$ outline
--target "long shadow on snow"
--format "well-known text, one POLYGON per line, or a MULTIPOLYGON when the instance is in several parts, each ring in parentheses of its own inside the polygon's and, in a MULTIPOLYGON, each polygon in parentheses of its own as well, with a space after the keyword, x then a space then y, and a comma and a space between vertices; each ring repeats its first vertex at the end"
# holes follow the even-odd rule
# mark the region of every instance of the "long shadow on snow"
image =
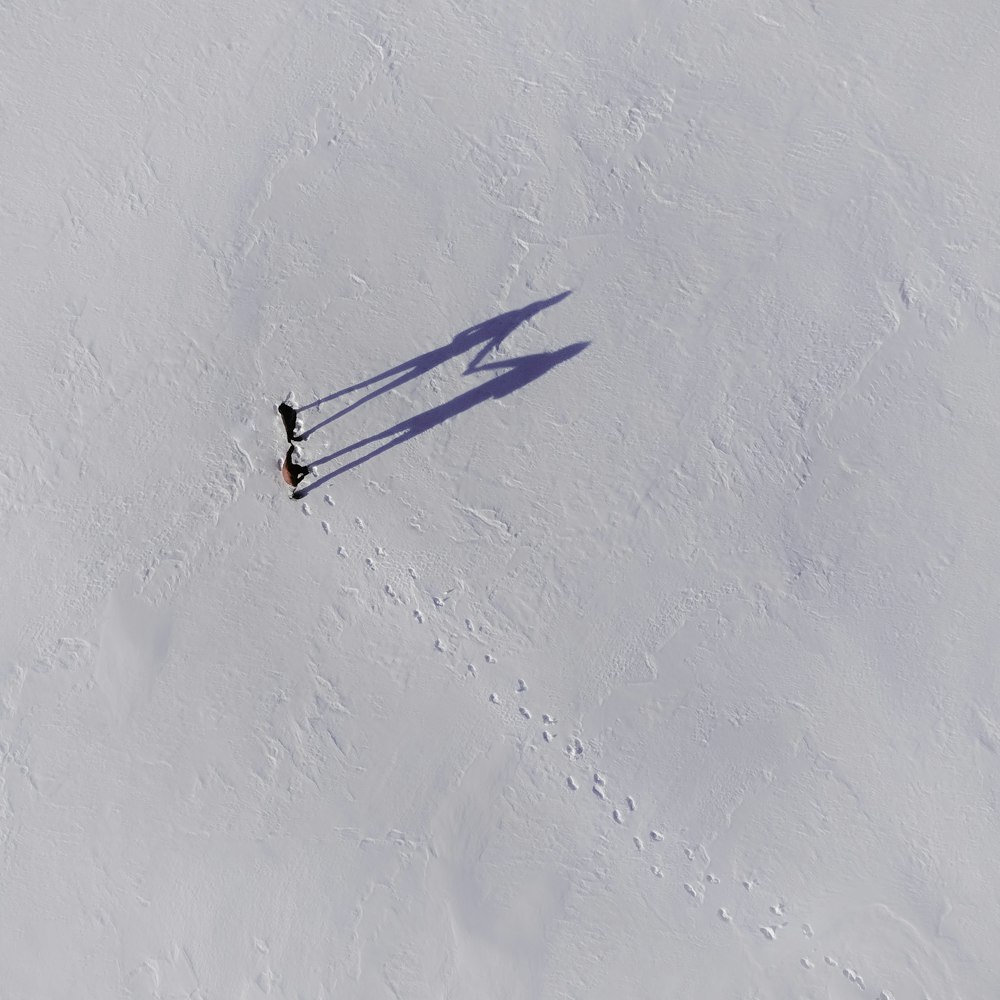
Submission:
POLYGON ((480 370, 478 365, 491 350, 499 345, 518 326, 544 309, 556 304, 568 296, 569 290, 555 296, 497 316, 458 333, 449 344, 424 353, 372 377, 301 407, 298 412, 303 412, 388 379, 389 381, 306 430, 295 439, 303 441, 320 429, 371 400, 420 376, 474 347, 480 348, 466 369, 465 374, 480 370))
POLYGON ((502 373, 446 402, 400 422, 384 431, 366 438, 310 464, 311 469, 335 460, 358 449, 391 438, 391 440, 363 456, 343 465, 294 493, 292 498, 299 499, 334 478, 405 442, 490 399, 499 399, 517 391, 581 352, 588 346, 590 342, 578 342, 555 351, 539 353, 476 367, 476 371, 508 369, 502 373))

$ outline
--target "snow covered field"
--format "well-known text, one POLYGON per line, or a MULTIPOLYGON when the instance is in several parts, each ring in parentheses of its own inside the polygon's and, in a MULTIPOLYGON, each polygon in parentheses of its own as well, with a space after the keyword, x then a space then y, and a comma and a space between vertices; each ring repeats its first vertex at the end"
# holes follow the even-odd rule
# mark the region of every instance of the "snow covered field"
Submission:
POLYGON ((702 1000, 979 1000, 1000 995, 1000 624, 1000 347, 1000 8, 991 0, 584 0, 574 3, 320 0, 160 4, 13 0, 0 7, 0 251, 3 414, 0 436, 0 996, 17 1000, 300 998, 698 998, 702 1000), (304 454, 317 471, 296 503, 277 475, 286 444, 274 408, 290 389, 303 406, 304 454), (399 384, 334 417, 385 382, 336 394, 391 370, 399 384))

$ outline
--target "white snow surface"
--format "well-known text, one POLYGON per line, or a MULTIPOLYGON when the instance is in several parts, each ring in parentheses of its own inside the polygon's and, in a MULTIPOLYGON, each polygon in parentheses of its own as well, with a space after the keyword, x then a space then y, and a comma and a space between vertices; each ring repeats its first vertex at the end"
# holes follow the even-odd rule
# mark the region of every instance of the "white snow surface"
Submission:
MULTIPOLYGON (((570 3, 319 0, 158 4, 13 0, 0 6, 0 323, 3 340, 0 500, 4 581, 0 620, 0 995, 12 998, 605 998, 981 1000, 1000 988, 1000 693, 997 671, 1000 593, 1000 352, 1000 7, 992 0, 586 0, 570 3), (473 351, 454 355, 318 429, 301 447, 312 462, 525 367, 517 359, 589 341, 585 350, 291 500, 277 470, 287 446, 274 408, 291 390, 303 406, 447 345, 461 330, 570 291, 515 327, 482 363, 512 365, 465 375, 473 351)), ((302 413, 307 427, 365 395, 361 390, 302 413)))

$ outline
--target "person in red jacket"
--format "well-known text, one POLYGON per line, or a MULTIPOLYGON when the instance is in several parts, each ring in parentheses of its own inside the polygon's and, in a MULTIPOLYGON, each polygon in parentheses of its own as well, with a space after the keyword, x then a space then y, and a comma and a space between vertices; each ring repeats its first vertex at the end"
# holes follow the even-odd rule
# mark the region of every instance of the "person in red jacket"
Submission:
MULTIPOLYGON (((311 468, 307 465, 300 464, 295 460, 298 456, 296 447, 293 443, 288 449, 281 466, 281 473, 283 480, 297 492, 297 488, 301 482, 309 473, 311 468)), ((293 499, 298 499, 295 492, 293 492, 293 499)))

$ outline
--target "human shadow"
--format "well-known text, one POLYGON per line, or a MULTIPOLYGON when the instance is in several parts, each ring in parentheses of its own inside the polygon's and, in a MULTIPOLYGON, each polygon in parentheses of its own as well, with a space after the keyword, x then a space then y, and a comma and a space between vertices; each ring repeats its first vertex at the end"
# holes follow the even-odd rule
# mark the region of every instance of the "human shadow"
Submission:
POLYGON ((479 363, 519 325, 529 320, 539 312, 561 301, 572 293, 568 290, 547 299, 537 301, 519 309, 510 311, 461 331, 446 345, 424 353, 372 377, 298 408, 298 413, 318 407, 358 390, 389 380, 296 436, 289 437, 290 441, 303 441, 317 431, 367 402, 420 376, 475 347, 480 348, 466 369, 465 375, 479 370, 479 363))
POLYGON ((475 371, 508 369, 446 402, 406 419, 379 433, 360 440, 310 464, 310 471, 366 446, 391 439, 363 456, 348 462, 293 493, 293 499, 300 499, 316 488, 403 443, 490 399, 500 399, 517 391, 581 352, 589 345, 589 341, 575 343, 555 351, 532 354, 509 360, 478 366, 475 371))

